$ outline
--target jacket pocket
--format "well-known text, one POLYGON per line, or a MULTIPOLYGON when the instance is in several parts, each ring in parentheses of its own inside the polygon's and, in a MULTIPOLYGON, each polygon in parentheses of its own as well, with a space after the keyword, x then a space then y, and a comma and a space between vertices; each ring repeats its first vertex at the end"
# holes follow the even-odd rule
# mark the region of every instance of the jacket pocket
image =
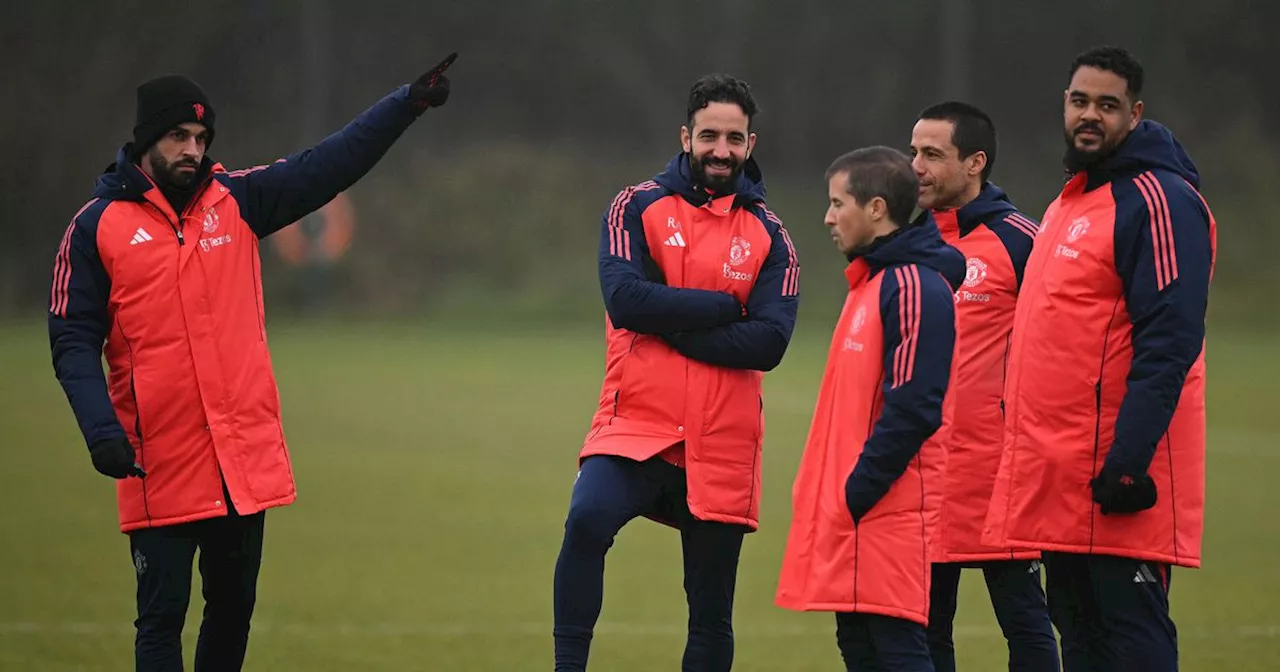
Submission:
POLYGON ((702 435, 708 437, 718 437, 722 440, 760 442, 762 431, 763 407, 761 377, 757 372, 738 369, 723 369, 707 367, 711 372, 712 382, 707 392, 707 402, 702 435))
POLYGON ((1102 387, 1101 380, 1095 382, 1094 387, 1094 399, 1095 403, 1094 414, 1094 454, 1095 472, 1097 467, 1098 454, 1100 450, 1101 421, 1102 401, 1102 387))
POLYGON ((613 406, 615 416, 675 427, 682 424, 685 388, 684 362, 657 336, 634 334, 628 350, 619 364, 621 371, 613 406))
MULTIPOLYGON (((134 366, 131 354, 129 378, 130 391, 134 406, 134 428, 137 441, 135 462, 145 471, 149 469, 145 455, 145 447, 147 442, 144 436, 141 405, 138 398, 135 379, 134 366)), ((149 522, 151 518, 149 510, 148 483, 147 478, 141 478, 141 486, 143 513, 149 522)))
POLYGON ((145 442, 141 414, 141 408, 137 394, 135 377, 132 371, 130 373, 130 391, 134 407, 134 429, 138 444, 137 449, 139 454, 138 457, 140 464, 143 458, 142 453, 145 442))

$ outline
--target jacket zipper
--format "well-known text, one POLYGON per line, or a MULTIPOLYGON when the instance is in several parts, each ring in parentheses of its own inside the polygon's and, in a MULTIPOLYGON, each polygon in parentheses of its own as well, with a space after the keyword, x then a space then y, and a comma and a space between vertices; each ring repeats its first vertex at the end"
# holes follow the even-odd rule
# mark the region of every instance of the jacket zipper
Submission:
POLYGON ((153 203, 148 202, 165 220, 170 226, 175 233, 180 247, 184 245, 184 238, 180 224, 175 224, 172 219, 169 218, 165 212, 153 203))
POLYGON ((177 223, 170 219, 165 212, 152 202, 147 201, 169 224, 175 233, 180 247, 184 245, 184 238, 181 221, 186 212, 190 211, 192 205, 198 203, 205 191, 213 181, 210 176, 200 187, 194 195, 182 213, 176 213, 178 217, 177 223))

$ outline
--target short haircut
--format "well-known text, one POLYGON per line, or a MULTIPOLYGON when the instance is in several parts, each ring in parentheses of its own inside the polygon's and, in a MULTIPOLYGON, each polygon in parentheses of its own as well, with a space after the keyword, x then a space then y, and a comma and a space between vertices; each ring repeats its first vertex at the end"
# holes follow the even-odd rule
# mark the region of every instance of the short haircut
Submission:
POLYGON ((891 221, 900 226, 908 225, 917 202, 919 185, 918 179, 911 165, 911 160, 901 151, 885 146, 872 146, 848 152, 834 160, 826 171, 827 180, 840 173, 846 173, 845 191, 852 196, 858 204, 864 206, 877 196, 886 201, 891 221))
POLYGON ((729 75, 717 73, 703 76, 695 82, 689 93, 687 112, 687 124, 692 128, 694 114, 714 102, 731 103, 739 106, 747 117, 749 127, 759 109, 748 84, 744 81, 729 75))
POLYGON ((1072 78, 1080 67, 1086 66, 1112 72, 1126 81, 1128 95, 1135 102, 1142 93, 1144 82, 1144 71, 1142 66, 1132 54, 1123 48, 1111 46, 1100 46, 1091 48, 1080 54, 1073 60, 1068 77, 1072 78))
POLYGON ((948 101, 930 106, 920 113, 919 119, 950 121, 953 125, 952 142, 957 148, 961 159, 965 159, 982 150, 986 157, 986 162, 980 178, 985 181, 989 178, 995 164, 997 149, 997 136, 994 124, 990 117, 977 107, 967 103, 956 101, 948 101))

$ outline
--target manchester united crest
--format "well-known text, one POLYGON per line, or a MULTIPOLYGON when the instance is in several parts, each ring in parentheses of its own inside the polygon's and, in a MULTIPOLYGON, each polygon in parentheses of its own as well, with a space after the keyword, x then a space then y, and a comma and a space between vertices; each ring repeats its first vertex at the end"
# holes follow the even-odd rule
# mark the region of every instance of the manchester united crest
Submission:
POLYGON ((987 265, 980 258, 974 257, 966 259, 966 274, 963 283, 965 287, 975 287, 984 281, 987 275, 987 265))
POLYGON ((1079 217, 1072 221, 1071 225, 1068 231, 1067 242, 1075 242, 1087 232, 1090 226, 1090 221, 1085 217, 1079 217))
POLYGON ((734 236, 731 241, 731 246, 729 254, 729 261, 733 266, 737 266, 745 262, 750 254, 750 245, 747 240, 739 236, 734 236))
POLYGON ((219 218, 214 208, 209 208, 206 212, 204 219, 202 228, 205 233, 212 233, 217 230, 219 223, 219 218))
POLYGON ((858 334, 864 325, 866 320, 866 306, 864 305, 858 308, 853 317, 850 328, 850 336, 858 334))

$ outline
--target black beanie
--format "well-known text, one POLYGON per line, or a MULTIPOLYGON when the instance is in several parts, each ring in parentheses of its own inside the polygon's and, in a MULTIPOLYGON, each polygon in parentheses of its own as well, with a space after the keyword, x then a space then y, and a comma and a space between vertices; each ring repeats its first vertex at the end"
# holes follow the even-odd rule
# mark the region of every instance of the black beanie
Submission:
POLYGON ((180 75, 167 75, 147 81, 138 87, 135 125, 133 129, 133 157, 137 158, 174 127, 187 122, 195 122, 205 125, 208 135, 207 146, 213 143, 215 114, 202 88, 190 78, 180 75))

